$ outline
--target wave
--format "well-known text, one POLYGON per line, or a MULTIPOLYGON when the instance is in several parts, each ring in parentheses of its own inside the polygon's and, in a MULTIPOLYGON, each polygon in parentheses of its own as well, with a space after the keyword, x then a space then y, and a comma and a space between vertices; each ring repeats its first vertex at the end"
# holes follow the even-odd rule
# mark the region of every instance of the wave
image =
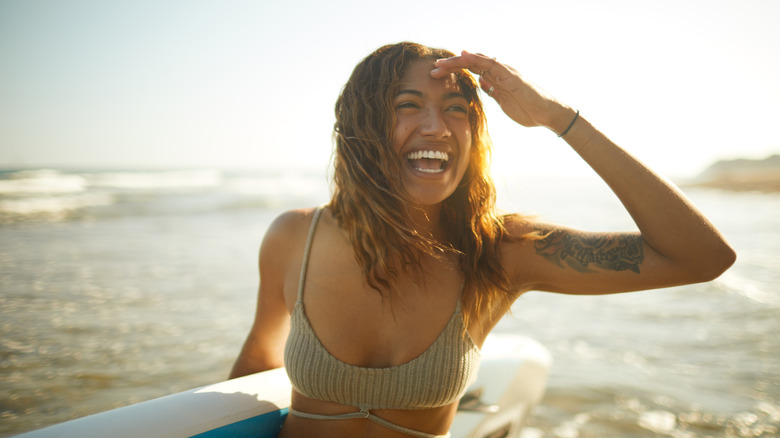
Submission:
POLYGON ((49 169, 39 169, 35 170, 27 170, 11 172, 4 172, 3 179, 0 179, 0 195, 56 194, 63 193, 73 193, 82 192, 87 189, 88 182, 84 177, 74 174, 67 174, 61 171, 49 169))
POLYGON ((721 284, 731 291, 756 302, 774 307, 780 307, 780 294, 777 293, 776 286, 770 285, 755 279, 746 277, 734 272, 733 267, 732 270, 728 271, 713 282, 721 284))
POLYGON ((222 172, 218 170, 197 170, 133 171, 81 172, 68 172, 50 169, 36 169, 32 170, 8 171, 0 173, 0 195, 56 194, 63 193, 75 193, 97 188, 122 189, 135 189, 146 190, 150 189, 215 187, 221 185, 223 180, 222 172))
POLYGON ((104 193, 84 193, 84 194, 61 196, 40 196, 28 197, 20 199, 0 199, 0 212, 6 215, 21 216, 28 216, 45 215, 59 219, 64 217, 67 213, 88 207, 103 206, 114 203, 114 196, 104 193))
POLYGON ((134 189, 159 189, 182 188, 193 188, 216 187, 221 185, 223 181, 222 171, 216 170, 192 170, 172 171, 139 171, 105 172, 86 174, 84 176, 90 187, 99 188, 134 189))
POLYGON ((322 173, 284 170, 285 169, 235 173, 212 169, 186 170, 69 171, 47 169, 0 171, 0 223, 37 218, 58 220, 83 217, 84 213, 92 217, 138 215, 185 214, 228 209, 298 207, 322 203, 328 199, 327 183, 322 173), (110 208, 92 208, 114 205, 110 208))

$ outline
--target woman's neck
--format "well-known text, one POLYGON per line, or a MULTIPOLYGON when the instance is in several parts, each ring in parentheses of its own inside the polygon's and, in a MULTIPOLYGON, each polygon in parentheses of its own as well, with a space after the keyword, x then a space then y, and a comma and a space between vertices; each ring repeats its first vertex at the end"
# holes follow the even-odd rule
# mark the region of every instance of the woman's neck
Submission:
POLYGON ((410 209, 411 219, 412 225, 420 234, 429 236, 440 242, 446 240, 444 229, 441 224, 442 204, 437 204, 432 206, 416 206, 410 209))

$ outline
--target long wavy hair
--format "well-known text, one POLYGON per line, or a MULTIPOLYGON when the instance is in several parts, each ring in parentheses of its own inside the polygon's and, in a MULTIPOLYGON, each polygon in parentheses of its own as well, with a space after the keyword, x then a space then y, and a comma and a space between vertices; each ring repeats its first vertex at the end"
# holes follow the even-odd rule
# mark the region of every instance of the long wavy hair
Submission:
POLYGON ((333 171, 333 194, 330 205, 334 216, 349 234, 357 260, 369 285, 383 294, 392 290, 391 284, 401 271, 422 279, 419 262, 422 255, 442 256, 447 253, 457 253, 461 271, 465 281, 463 308, 466 322, 485 311, 507 310, 513 298, 507 276, 500 263, 499 246, 505 234, 503 217, 497 213, 495 187, 489 172, 491 144, 487 131, 485 115, 477 90, 478 85, 474 77, 465 70, 456 73, 456 81, 468 102, 472 145, 469 165, 456 191, 443 202, 442 225, 446 231, 447 241, 439 241, 416 230, 410 220, 412 209, 418 208, 402 182, 402 159, 391 145, 396 122, 393 101, 399 91, 400 81, 406 69, 412 62, 423 59, 434 60, 454 55, 449 51, 431 48, 414 43, 404 42, 379 48, 357 65, 336 102, 335 111, 333 171))

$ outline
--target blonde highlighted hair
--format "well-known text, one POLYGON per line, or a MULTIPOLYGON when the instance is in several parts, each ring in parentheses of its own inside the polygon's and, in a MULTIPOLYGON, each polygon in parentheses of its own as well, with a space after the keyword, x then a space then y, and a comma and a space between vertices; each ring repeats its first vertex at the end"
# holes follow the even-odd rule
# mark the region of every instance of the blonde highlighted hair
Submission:
POLYGON ((335 217, 350 236, 356 258, 369 285, 381 293, 392 290, 391 284, 401 270, 405 273, 420 274, 418 267, 421 255, 426 254, 438 257, 447 252, 458 253, 460 268, 465 280, 463 307, 466 321, 486 311, 505 311, 512 301, 508 278, 500 263, 499 246, 505 235, 503 217, 497 213, 495 187, 489 172, 491 149, 483 107, 477 91, 478 86, 474 77, 464 70, 456 73, 456 81, 468 101, 472 146, 468 169, 456 190, 443 204, 442 224, 448 240, 442 242, 417 232, 409 220, 415 204, 402 184, 402 159, 394 150, 391 143, 396 120, 393 101, 399 91, 400 81, 406 69, 412 62, 423 59, 433 60, 453 56, 451 52, 407 42, 380 47, 357 65, 337 101, 335 108, 336 122, 334 127, 333 194, 330 206, 335 217))

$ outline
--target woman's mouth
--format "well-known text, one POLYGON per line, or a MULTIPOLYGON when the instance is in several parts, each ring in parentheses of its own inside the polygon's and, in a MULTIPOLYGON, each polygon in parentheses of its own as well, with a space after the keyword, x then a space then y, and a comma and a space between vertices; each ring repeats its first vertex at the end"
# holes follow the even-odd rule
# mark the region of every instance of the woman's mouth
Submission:
POLYGON ((406 155, 407 162, 416 170, 421 172, 434 174, 443 172, 446 169, 449 158, 449 153, 445 152, 428 150, 421 150, 419 151, 411 152, 406 155))

